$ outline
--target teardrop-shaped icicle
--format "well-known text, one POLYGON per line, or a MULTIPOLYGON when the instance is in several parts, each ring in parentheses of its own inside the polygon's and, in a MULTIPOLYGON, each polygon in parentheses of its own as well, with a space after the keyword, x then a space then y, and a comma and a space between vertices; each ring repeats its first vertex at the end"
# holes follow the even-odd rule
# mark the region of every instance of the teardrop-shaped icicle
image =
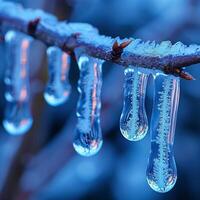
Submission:
POLYGON ((29 71, 29 65, 28 61, 29 49, 31 38, 19 32, 9 31, 6 35, 6 40, 7 52, 10 57, 8 61, 8 68, 6 72, 5 78, 6 90, 6 94, 5 96, 7 101, 5 110, 5 114, 3 122, 3 125, 7 132, 14 135, 24 134, 31 128, 32 124, 32 118, 30 110, 30 94, 29 71))
POLYGON ((157 192, 163 193, 167 192, 172 189, 176 182, 177 178, 177 173, 173 149, 174 138, 176 122, 177 113, 179 101, 180 89, 180 82, 179 78, 171 75, 166 75, 161 73, 157 73, 155 77, 155 94, 150 128, 151 136, 151 149, 147 171, 147 181, 151 188, 157 192))
POLYGON ((120 129, 123 136, 127 139, 131 141, 138 141, 144 138, 144 137, 148 131, 148 120, 146 115, 145 104, 146 87, 149 75, 149 74, 148 70, 142 68, 132 67, 127 67, 124 72, 125 76, 124 89, 124 99, 123 108, 120 120, 120 129))
POLYGON ((44 93, 44 97, 47 103, 52 106, 58 106, 66 102, 70 94, 71 88, 70 84, 69 83, 68 76, 70 65, 70 57, 67 53, 63 52, 60 48, 53 46, 54 47, 50 47, 47 49, 48 61, 49 81, 48 81, 46 89, 44 93))
POLYGON ((76 50, 76 55, 80 71, 80 75, 78 85, 78 90, 80 95, 79 100, 77 106, 77 115, 78 119, 75 137, 74 140, 73 145, 75 149, 80 155, 85 156, 90 156, 95 154, 99 151, 101 147, 103 142, 102 138, 102 134, 100 124, 100 117, 101 99, 100 101, 102 82, 102 67, 103 61, 89 56, 81 53, 79 50, 76 50))

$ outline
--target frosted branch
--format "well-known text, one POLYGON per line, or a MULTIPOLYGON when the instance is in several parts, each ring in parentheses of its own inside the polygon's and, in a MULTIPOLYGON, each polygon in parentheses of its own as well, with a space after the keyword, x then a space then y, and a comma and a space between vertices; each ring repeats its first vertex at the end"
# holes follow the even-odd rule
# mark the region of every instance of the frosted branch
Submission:
POLYGON ((172 45, 170 41, 165 41, 158 44, 149 41, 145 42, 139 39, 132 38, 128 39, 113 38, 101 35, 98 34, 98 30, 88 24, 76 23, 70 23, 58 21, 56 17, 40 10, 24 9, 20 5, 9 2, 1 2, 0 9, 0 18, 1 26, 7 29, 15 29, 30 35, 48 45, 49 46, 57 46, 67 52, 72 52, 77 47, 83 47, 88 55, 125 66, 140 66, 146 68, 161 70, 165 72, 179 76, 186 79, 193 79, 183 72, 182 68, 193 64, 200 63, 200 46, 194 45, 187 46, 179 42, 173 45, 172 45), (122 43, 127 41, 132 39, 132 42, 129 46, 124 48, 118 58, 114 57, 113 48, 115 41, 122 43))

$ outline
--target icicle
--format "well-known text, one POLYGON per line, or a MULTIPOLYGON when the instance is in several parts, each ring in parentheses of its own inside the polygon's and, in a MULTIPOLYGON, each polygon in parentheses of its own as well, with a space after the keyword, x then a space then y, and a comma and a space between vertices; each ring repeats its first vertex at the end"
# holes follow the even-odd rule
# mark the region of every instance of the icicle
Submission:
POLYGON ((53 46, 54 47, 49 47, 47 51, 48 59, 49 80, 46 89, 44 93, 44 97, 47 103, 52 106, 57 106, 62 104, 67 101, 68 98, 71 90, 71 87, 68 80, 68 75, 70 64, 70 56, 57 47, 53 46))
POLYGON ((16 79, 14 78, 14 74, 13 70, 17 70, 16 67, 16 54, 20 54, 17 51, 18 41, 17 43, 16 38, 18 33, 14 31, 8 31, 5 36, 6 48, 6 56, 7 64, 5 70, 4 82, 6 86, 5 97, 7 101, 12 101, 14 97, 13 97, 15 90, 14 92, 13 87, 15 84, 16 79))
POLYGON ((78 119, 75 138, 74 139, 73 145, 76 151, 81 155, 86 156, 90 156, 96 154, 100 149, 102 145, 102 136, 100 124, 100 116, 101 100, 100 100, 102 81, 102 67, 103 61, 89 56, 81 53, 79 50, 76 50, 76 53, 78 64, 80 71, 80 76, 78 84, 78 90, 80 94, 79 100, 77 106, 77 115, 78 119))
POLYGON ((171 75, 167 75, 159 73, 157 73, 155 77, 155 96, 153 108, 152 112, 152 116, 150 128, 151 136, 151 151, 147 171, 147 179, 148 183, 152 189, 158 192, 162 193, 167 192, 172 189, 176 182, 177 177, 177 173, 173 150, 174 135, 175 131, 176 119, 179 101, 180 85, 180 79, 171 75))
POLYGON ((29 49, 31 38, 19 32, 9 31, 6 35, 5 39, 6 43, 8 58, 8 64, 4 81, 6 85, 6 91, 5 95, 7 102, 5 110, 5 114, 3 122, 4 127, 9 133, 14 135, 26 133, 30 128, 32 124, 32 118, 30 110, 30 97, 29 74, 29 68, 28 59, 29 49))
POLYGON ((127 139, 131 141, 137 141, 143 139, 146 134, 148 130, 148 122, 145 109, 145 101, 146 87, 149 75, 148 71, 144 69, 140 68, 139 68, 127 67, 124 72, 125 76, 124 91, 124 101, 123 108, 120 120, 120 129, 123 136, 127 139))

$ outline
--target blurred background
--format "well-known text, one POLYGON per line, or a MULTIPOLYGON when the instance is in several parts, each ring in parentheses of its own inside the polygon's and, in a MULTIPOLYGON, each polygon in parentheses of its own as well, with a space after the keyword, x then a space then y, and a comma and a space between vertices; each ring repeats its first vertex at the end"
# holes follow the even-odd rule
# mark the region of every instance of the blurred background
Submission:
MULTIPOLYGON (((40 41, 35 41, 31 50, 31 81, 32 109, 34 120, 33 128, 25 135, 16 137, 7 134, 1 124, 0 129, 0 200, 134 200, 185 199, 200 200, 200 194, 200 88, 200 66, 193 66, 187 70, 196 77, 196 81, 181 81, 181 94, 174 147, 178 173, 178 179, 174 189, 165 194, 159 194, 150 189, 147 183, 145 175, 150 147, 150 135, 140 142, 133 143, 124 139, 119 130, 119 120, 122 108, 123 98, 123 67, 110 63, 106 63, 103 68, 102 108, 101 121, 104 143, 102 148, 98 155, 90 158, 85 158, 77 155, 73 149, 72 144, 76 122, 76 103, 78 98, 77 85, 79 74, 77 64, 73 60, 70 72, 70 82, 72 86, 72 93, 68 102, 61 106, 55 108, 48 105, 43 98, 43 93, 47 79, 47 59, 45 53, 46 47, 40 41)), ((168 40, 174 42, 181 41, 186 44, 200 44, 200 1, 194 0, 92 0, 18 0, 24 7, 39 8, 56 15, 61 20, 66 20, 72 22, 87 22, 98 28, 101 34, 113 36, 140 38, 144 40, 153 40, 157 41, 168 40)), ((0 66, 0 120, 3 120, 5 102, 3 78, 5 66, 4 44, 0 43, 0 50, 1 61, 0 66)), ((152 95, 152 81, 149 80, 146 104, 149 120, 151 115, 152 95)))

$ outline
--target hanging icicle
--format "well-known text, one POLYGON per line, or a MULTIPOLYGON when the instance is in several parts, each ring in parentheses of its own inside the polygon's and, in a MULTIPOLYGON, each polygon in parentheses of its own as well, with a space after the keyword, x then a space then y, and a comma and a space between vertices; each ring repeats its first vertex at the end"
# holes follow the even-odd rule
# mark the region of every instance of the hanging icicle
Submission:
MULTIPOLYGON (((5 36, 6 48, 6 64, 5 71, 4 82, 6 86, 5 94, 5 98, 7 101, 11 101, 13 100, 15 95, 14 96, 15 90, 14 91, 13 88, 15 84, 16 80, 14 70, 16 71, 18 69, 16 68, 17 62, 17 53, 19 56, 19 52, 17 52, 18 42, 17 43, 16 38, 18 33, 14 31, 8 31, 5 36)), ((21 34, 20 32, 19 34, 21 34)))
POLYGON ((80 71, 80 76, 78 84, 78 90, 80 94, 79 100, 77 106, 77 115, 78 119, 75 138, 74 139, 73 145, 76 151, 81 155, 86 156, 90 156, 96 154, 100 149, 103 143, 101 130, 100 123, 100 117, 101 99, 100 101, 102 82, 102 67, 103 61, 89 56, 81 53, 81 49, 78 49, 75 51, 80 71))
POLYGON ((8 64, 4 80, 6 85, 6 89, 5 96, 7 101, 5 110, 5 114, 3 122, 3 125, 7 132, 14 135, 23 134, 29 130, 32 125, 32 118, 30 108, 30 94, 29 71, 29 62, 28 64, 29 49, 31 38, 19 32, 9 31, 6 35, 5 39, 6 43, 7 52, 8 58, 7 60, 8 64))
POLYGON ((70 94, 71 88, 70 84, 69 83, 68 76, 70 65, 70 57, 67 53, 63 52, 60 48, 54 46, 47 49, 48 61, 49 80, 46 89, 44 93, 44 97, 47 103, 52 106, 57 106, 62 104, 67 101, 68 98, 70 94))
POLYGON ((147 179, 148 183, 152 189, 158 192, 162 193, 167 192, 172 189, 176 182, 177 176, 177 172, 176 167, 173 150, 173 146, 175 130, 177 113, 179 101, 180 87, 180 82, 179 78, 171 75, 166 75, 158 72, 155 76, 155 96, 153 108, 152 112, 152 116, 150 128, 151 136, 151 152, 148 165, 147 172, 147 179))
POLYGON ((124 91, 124 101, 123 108, 120 120, 120 129, 123 136, 127 139, 131 141, 137 141, 143 139, 146 134, 148 130, 148 122, 146 114, 145 105, 145 103, 146 87, 149 75, 149 71, 145 69, 136 67, 127 67, 124 72, 125 76, 124 91))

